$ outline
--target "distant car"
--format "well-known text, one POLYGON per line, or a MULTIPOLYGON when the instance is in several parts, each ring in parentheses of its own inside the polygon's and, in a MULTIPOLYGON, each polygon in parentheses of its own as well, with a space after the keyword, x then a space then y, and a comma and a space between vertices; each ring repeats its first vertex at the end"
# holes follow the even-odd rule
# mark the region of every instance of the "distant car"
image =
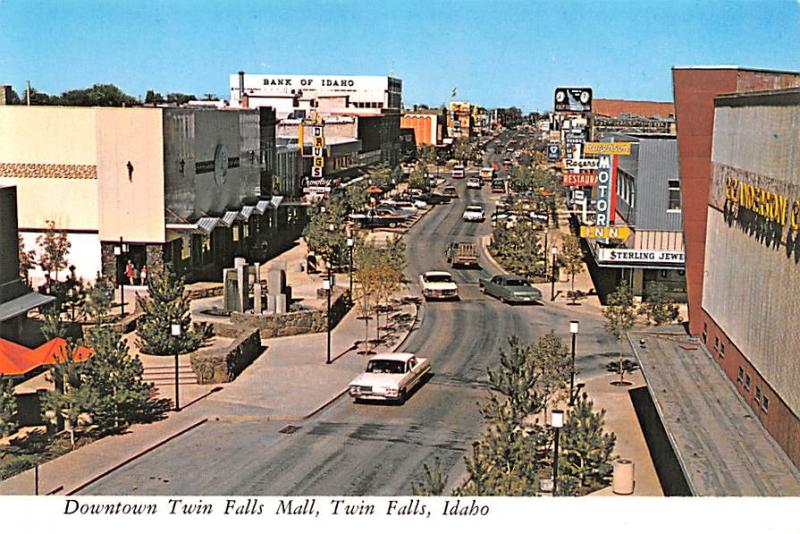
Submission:
POLYGON ((456 179, 463 179, 465 176, 465 169, 463 165, 455 165, 452 170, 451 173, 451 178, 456 179))
POLYGON ((480 178, 469 178, 466 182, 466 187, 469 189, 481 189, 482 185, 480 178))
POLYGON ((422 193, 412 198, 415 200, 421 200, 431 205, 448 203, 451 202, 451 198, 442 194, 434 193, 422 193))
POLYGON ((437 299, 458 299, 458 287, 450 273, 443 271, 429 271, 420 275, 420 283, 423 295, 426 300, 437 299))
POLYGON ((542 301, 542 295, 541 291, 534 287, 525 279, 514 275, 497 275, 490 278, 483 278, 479 279, 479 285, 482 292, 488 295, 498 298, 501 302, 508 303, 533 303, 542 301))
POLYGON ((485 219, 485 212, 483 207, 479 205, 467 205, 463 214, 463 220, 469 222, 483 222, 485 219))
POLYGON ((445 253, 446 259, 449 264, 453 266, 472 267, 479 267, 479 258, 476 246, 473 242, 454 241, 450 243, 445 253))
POLYGON ((382 353, 370 358, 365 372, 356 377, 348 386, 348 393, 355 401, 362 400, 391 400, 402 404, 407 398, 410 391, 421 382, 424 376, 430 372, 431 368, 429 360, 424 358, 419 358, 411 353, 382 353))
POLYGON ((404 210, 409 212, 414 213, 419 209, 414 205, 413 201, 407 200, 387 199, 380 202, 380 206, 385 206, 391 209, 398 210, 404 210))
POLYGON ((453 186, 447 186, 443 188, 442 194, 445 196, 452 198, 457 198, 458 196, 457 189, 453 186))

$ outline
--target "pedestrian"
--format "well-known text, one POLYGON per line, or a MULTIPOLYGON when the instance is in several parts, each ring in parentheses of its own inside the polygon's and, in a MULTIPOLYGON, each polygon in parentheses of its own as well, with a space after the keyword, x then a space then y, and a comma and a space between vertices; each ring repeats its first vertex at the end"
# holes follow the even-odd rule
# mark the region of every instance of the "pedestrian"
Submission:
POLYGON ((140 273, 141 279, 141 285, 146 286, 147 284, 147 277, 148 273, 147 264, 143 265, 140 273))
POLYGON ((129 285, 133 285, 135 272, 135 267, 131 261, 132 260, 128 260, 127 263, 125 270, 125 277, 128 279, 129 285))

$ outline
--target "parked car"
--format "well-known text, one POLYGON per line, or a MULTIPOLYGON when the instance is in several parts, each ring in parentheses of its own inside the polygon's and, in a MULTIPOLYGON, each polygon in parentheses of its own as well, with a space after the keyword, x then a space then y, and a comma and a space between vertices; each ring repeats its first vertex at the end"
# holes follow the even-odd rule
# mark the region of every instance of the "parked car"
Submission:
POLYGON ((348 386, 348 393, 356 402, 360 400, 391 400, 403 404, 413 388, 420 384, 424 376, 430 372, 431 367, 428 359, 416 357, 414 353, 382 353, 370 358, 365 372, 356 377, 348 386))
POLYGON ((408 211, 415 214, 418 209, 412 200, 385 199, 380 202, 380 206, 385 206, 392 209, 408 211))
POLYGON ((443 271, 429 271, 420 275, 420 283, 423 295, 426 300, 435 299, 458 299, 458 287, 450 273, 443 271))
POLYGON ((473 242, 461 242, 455 241, 450 243, 445 253, 447 262, 452 266, 475 267, 479 266, 479 258, 476 246, 473 242))
POLYGON ((481 189, 482 185, 480 178, 469 178, 466 182, 466 187, 469 189, 481 189))
POLYGON ((453 186, 447 186, 443 188, 442 194, 445 196, 452 198, 457 198, 458 196, 457 189, 453 186))
POLYGON ((505 193, 506 189, 505 180, 501 179, 496 179, 492 181, 491 188, 491 193, 505 193))
POLYGON ((525 279, 514 275, 497 275, 490 278, 479 278, 479 284, 480 288, 483 293, 496 297, 502 302, 507 303, 530 303, 541 302, 542 298, 542 292, 534 287, 525 279))
POLYGON ((421 200, 431 205, 447 203, 451 202, 451 198, 442 194, 436 193, 423 193, 413 197, 414 200, 421 200))
POLYGON ((393 210, 382 207, 368 210, 364 213, 355 213, 349 215, 349 219, 354 222, 365 228, 371 228, 386 227, 393 228, 408 221, 413 214, 409 212, 401 210, 393 210))
POLYGON ((468 205, 463 213, 463 220, 469 222, 483 222, 485 219, 485 212, 483 207, 479 205, 468 205))

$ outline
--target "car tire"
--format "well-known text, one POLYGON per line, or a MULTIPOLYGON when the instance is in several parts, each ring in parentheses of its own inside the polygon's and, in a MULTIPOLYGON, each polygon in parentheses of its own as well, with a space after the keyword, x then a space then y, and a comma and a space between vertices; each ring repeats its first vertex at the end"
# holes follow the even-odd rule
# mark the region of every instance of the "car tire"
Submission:
POLYGON ((397 223, 395 222, 390 222, 389 224, 389 228, 395 228, 397 225, 397 223))
POLYGON ((404 390, 401 390, 398 397, 397 402, 398 405, 404 405, 406 401, 407 397, 407 393, 406 389, 402 389, 404 390))
POLYGON ((501 296, 500 295, 499 299, 501 303, 506 304, 508 303, 505 297, 501 296))

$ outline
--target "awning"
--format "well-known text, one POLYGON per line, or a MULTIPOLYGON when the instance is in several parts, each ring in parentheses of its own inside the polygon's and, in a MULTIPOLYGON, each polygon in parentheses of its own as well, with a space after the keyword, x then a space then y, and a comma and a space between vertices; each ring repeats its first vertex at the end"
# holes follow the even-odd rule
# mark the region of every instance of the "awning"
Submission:
MULTIPOLYGON (((55 338, 32 350, 4 339, 0 339, 0 375, 7 375, 14 376, 23 375, 42 366, 51 365, 66 360, 68 353, 68 346, 66 340, 62 338, 55 338)), ((92 350, 85 347, 76 347, 72 355, 74 361, 79 362, 88 360, 93 354, 92 350)))
POLYGON ((218 224, 220 220, 218 217, 201 217, 195 224, 198 230, 207 235, 211 234, 218 224))
POLYGON ((259 215, 264 215, 269 207, 270 202, 266 200, 259 200, 256 205, 255 208, 255 212, 259 215))
POLYGON ((6 302, 0 304, 0 322, 2 322, 24 314, 30 310, 51 302, 55 300, 55 297, 35 292, 31 292, 6 302))
POLYGON ((220 218, 219 225, 227 227, 231 227, 236 220, 238 216, 239 212, 237 211, 227 211, 221 219, 220 218))
POLYGON ((239 219, 245 221, 249 220, 249 219, 252 215, 254 212, 255 207, 253 206, 244 206, 241 210, 239 215, 239 219))
POLYGON ((284 197, 282 196, 273 196, 270 200, 270 204, 275 208, 277 208, 281 203, 284 197))

